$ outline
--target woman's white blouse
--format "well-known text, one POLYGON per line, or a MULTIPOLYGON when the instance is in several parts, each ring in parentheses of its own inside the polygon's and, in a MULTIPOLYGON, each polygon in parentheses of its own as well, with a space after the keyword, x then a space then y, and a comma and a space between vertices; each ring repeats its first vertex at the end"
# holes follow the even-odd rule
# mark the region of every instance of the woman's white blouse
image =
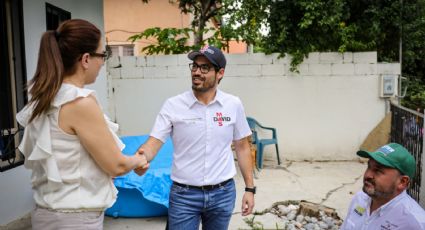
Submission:
MULTIPOLYGON (((117 195, 117 191, 113 183, 112 178, 99 167, 91 156, 82 145, 77 136, 68 134, 59 128, 58 123, 58 117, 61 106, 78 98, 85 97, 96 94, 93 90, 81 88, 68 84, 63 83, 53 102, 50 109, 47 113, 37 117, 28 123, 30 117, 33 111, 33 106, 27 106, 18 113, 16 117, 20 125, 26 128, 19 149, 25 155, 25 167, 32 170, 31 180, 36 204, 42 207, 57 210, 80 210, 105 209, 112 206, 116 199, 117 195)), ((106 121, 119 148, 122 150, 124 145, 115 133, 118 129, 118 125, 112 122, 105 116, 106 121)))

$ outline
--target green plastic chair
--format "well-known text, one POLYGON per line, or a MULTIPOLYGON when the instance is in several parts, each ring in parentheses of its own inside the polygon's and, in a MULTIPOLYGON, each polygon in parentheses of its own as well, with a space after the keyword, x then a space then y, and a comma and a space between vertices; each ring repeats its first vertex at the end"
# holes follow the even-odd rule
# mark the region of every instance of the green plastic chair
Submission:
POLYGON ((247 117, 247 121, 251 129, 252 133, 252 144, 255 144, 257 148, 256 163, 258 169, 264 168, 263 167, 263 151, 265 146, 268 145, 275 145, 278 163, 279 166, 281 163, 278 146, 278 141, 276 131, 276 129, 271 127, 267 127, 260 124, 258 121, 251 117, 247 117), (260 139, 258 135, 258 131, 262 129, 264 130, 268 130, 272 131, 272 138, 270 139, 260 139))

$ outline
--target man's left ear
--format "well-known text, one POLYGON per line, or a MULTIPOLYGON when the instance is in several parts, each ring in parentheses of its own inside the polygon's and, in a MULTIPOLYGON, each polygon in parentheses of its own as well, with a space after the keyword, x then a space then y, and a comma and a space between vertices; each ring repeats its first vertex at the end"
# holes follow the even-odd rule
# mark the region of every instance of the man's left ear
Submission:
POLYGON ((402 177, 401 175, 399 187, 401 190, 407 189, 405 188, 408 188, 410 182, 410 178, 408 176, 404 175, 402 177))
POLYGON ((224 71, 225 71, 222 67, 218 72, 219 76, 218 77, 219 80, 222 79, 224 75, 224 71))

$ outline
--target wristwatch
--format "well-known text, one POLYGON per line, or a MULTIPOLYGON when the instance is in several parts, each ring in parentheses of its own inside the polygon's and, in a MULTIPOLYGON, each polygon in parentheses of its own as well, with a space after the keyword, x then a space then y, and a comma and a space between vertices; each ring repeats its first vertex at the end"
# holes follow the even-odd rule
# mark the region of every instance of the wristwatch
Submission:
POLYGON ((251 188, 247 187, 245 189, 246 192, 253 192, 251 193, 256 194, 256 186, 255 186, 251 188))

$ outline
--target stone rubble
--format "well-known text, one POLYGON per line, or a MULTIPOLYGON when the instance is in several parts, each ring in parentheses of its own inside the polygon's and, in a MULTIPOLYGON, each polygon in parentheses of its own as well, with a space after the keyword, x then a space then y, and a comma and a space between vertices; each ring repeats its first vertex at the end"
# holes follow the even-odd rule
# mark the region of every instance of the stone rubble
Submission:
MULTIPOLYGON (((334 209, 315 203, 304 201, 286 201, 275 203, 272 207, 261 212, 254 213, 256 221, 251 227, 254 229, 267 229, 271 228, 275 229, 294 230, 338 230, 342 224, 342 220, 338 216, 334 209), (267 223, 263 224, 261 216, 265 214, 272 214, 276 216, 274 220, 277 223, 267 223)), ((265 218, 266 222, 270 222, 270 218, 265 218)))

